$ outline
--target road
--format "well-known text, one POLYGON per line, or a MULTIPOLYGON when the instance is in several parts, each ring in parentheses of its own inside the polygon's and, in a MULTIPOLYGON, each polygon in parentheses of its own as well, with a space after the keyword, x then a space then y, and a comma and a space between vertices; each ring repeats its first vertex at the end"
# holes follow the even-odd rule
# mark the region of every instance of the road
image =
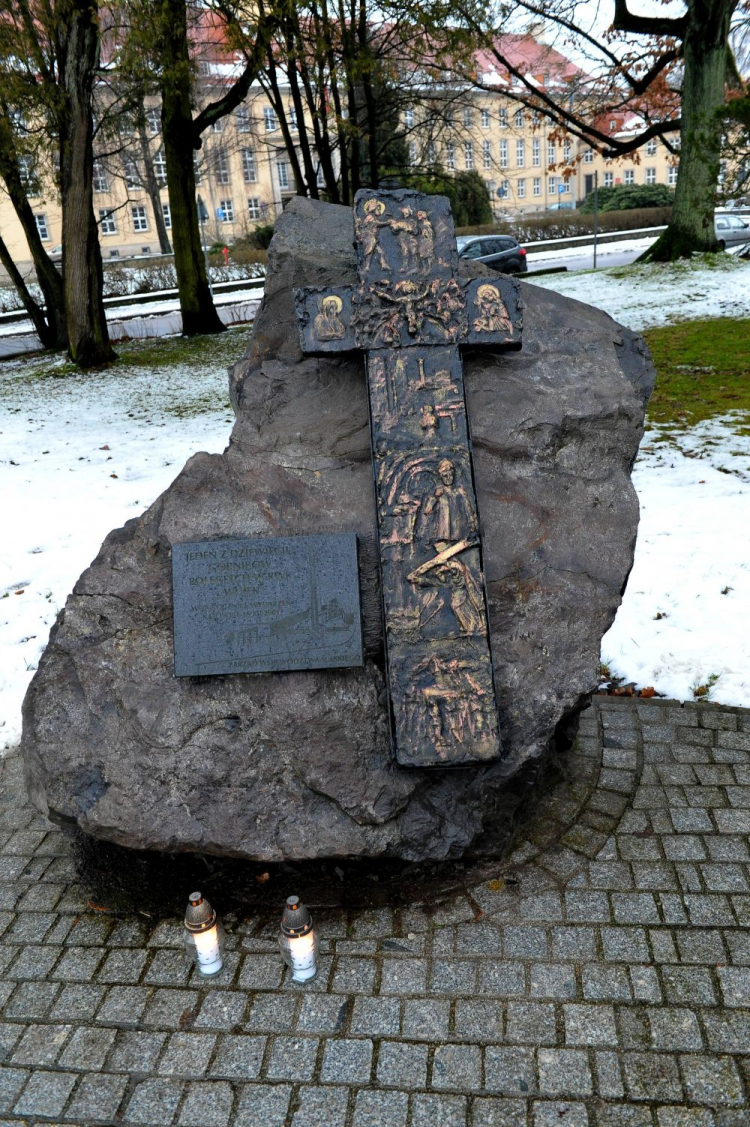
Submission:
MULTIPOLYGON (((588 246, 579 250, 572 248, 564 251, 544 252, 537 254, 529 253, 527 258, 529 271, 551 267, 566 267, 570 271, 593 269, 593 246, 588 246)), ((605 267, 627 265, 635 261, 648 244, 643 240, 635 240, 630 246, 622 242, 601 245, 597 252, 597 267, 605 267)))

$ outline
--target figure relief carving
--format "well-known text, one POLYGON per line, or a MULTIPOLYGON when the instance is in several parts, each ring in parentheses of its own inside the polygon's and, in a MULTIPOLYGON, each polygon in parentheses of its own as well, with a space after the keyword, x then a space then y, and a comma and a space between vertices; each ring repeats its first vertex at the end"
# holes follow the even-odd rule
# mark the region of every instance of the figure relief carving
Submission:
POLYGON ((456 473, 454 463, 448 458, 443 458, 438 465, 438 473, 441 483, 424 503, 422 511, 427 538, 439 552, 464 539, 469 540, 477 533, 477 520, 475 508, 467 491, 463 485, 456 483, 456 473))
POLYGON ((390 266, 379 241, 380 230, 387 223, 381 218, 387 208, 382 200, 370 199, 364 203, 364 216, 355 218, 355 227, 356 235, 362 249, 362 268, 366 274, 369 270, 374 256, 383 272, 390 272, 390 266))
POLYGON ((319 307, 320 311, 313 320, 313 332, 317 339, 321 341, 341 340, 346 335, 346 328, 340 317, 343 307, 343 300, 337 295, 328 295, 322 297, 319 307))
POLYGON ((512 331, 512 323, 497 287, 489 283, 478 287, 475 302, 475 307, 479 314, 473 321, 473 327, 476 332, 493 332, 512 331))
POLYGON ((471 660, 445 659, 433 654, 412 668, 412 686, 404 701, 403 709, 405 726, 415 741, 433 743, 442 759, 453 745, 459 744, 468 737, 480 742, 487 737, 491 695, 471 660))

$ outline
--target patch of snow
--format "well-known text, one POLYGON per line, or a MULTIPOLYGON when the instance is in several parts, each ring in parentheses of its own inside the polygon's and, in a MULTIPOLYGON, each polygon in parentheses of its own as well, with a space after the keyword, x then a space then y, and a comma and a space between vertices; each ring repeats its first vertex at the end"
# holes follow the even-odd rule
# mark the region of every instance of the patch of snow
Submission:
POLYGON ((547 288, 603 309, 620 323, 636 331, 684 320, 727 316, 750 317, 750 263, 728 255, 716 255, 694 260, 669 264, 640 264, 594 271, 582 271, 529 278, 528 284, 547 288))
POLYGON ((750 437, 737 432, 746 419, 731 415, 705 422, 662 442, 663 430, 654 426, 644 437, 632 477, 642 506, 634 566, 615 622, 602 641, 602 658, 613 674, 681 701, 693 699, 693 689, 717 679, 708 699, 724 704, 750 706, 750 437))
MULTIPOLYGON (((577 251, 589 253, 593 253, 593 242, 588 241, 583 245, 568 246, 564 249, 539 251, 527 250, 527 257, 529 265, 532 269, 543 262, 569 258, 575 255, 577 251)), ((655 241, 655 236, 649 236, 638 239, 620 240, 597 244, 597 259, 606 255, 631 251, 637 253, 644 251, 655 241)))
MULTIPOLYGON (((43 363, 39 359, 0 363, 0 494, 3 498, 3 552, 0 561, 0 748, 11 746, 20 736, 22 699, 57 615, 80 573, 91 563, 108 531, 141 514, 170 484, 188 458, 198 450, 219 453, 226 446, 234 419, 229 403, 225 362, 182 364, 153 368, 135 363, 84 376, 53 375, 62 360, 45 360, 45 377, 28 378, 43 363)), ((245 331, 235 333, 237 357, 241 356, 247 337, 245 331)))

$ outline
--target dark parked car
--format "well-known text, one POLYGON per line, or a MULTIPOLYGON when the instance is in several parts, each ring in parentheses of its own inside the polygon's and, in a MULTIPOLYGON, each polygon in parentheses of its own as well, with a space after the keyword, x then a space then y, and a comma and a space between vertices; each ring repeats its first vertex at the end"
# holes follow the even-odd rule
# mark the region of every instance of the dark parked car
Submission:
POLYGON ((508 274, 526 272, 528 268, 525 249, 512 237, 503 235, 491 236, 461 236, 457 238, 459 257, 479 261, 501 272, 508 274))

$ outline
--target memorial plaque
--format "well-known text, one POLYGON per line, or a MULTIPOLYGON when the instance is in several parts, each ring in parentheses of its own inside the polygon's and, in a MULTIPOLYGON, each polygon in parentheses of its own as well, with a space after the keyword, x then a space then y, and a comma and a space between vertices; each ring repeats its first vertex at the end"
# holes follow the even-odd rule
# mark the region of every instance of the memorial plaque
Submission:
POLYGON ((350 533, 267 538, 227 539, 174 544, 172 550, 175 676, 198 676, 359 666, 363 663, 356 534, 350 533))
POLYGON ((459 346, 518 349, 521 345, 521 305, 518 281, 499 275, 461 283, 454 228, 448 199, 404 190, 385 192, 362 190, 355 197, 354 228, 359 284, 349 287, 306 287, 295 294, 302 352, 323 354, 357 350, 365 351, 370 410, 393 742, 397 761, 404 766, 454 766, 492 761, 500 755, 500 737, 489 638, 480 533, 459 346))

